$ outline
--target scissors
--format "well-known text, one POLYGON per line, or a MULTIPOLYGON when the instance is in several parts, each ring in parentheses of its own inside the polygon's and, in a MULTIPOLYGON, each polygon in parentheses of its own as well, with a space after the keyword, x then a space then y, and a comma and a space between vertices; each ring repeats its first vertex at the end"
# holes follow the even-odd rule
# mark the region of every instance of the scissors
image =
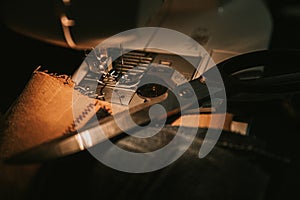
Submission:
POLYGON ((227 101, 237 102, 236 101, 252 103, 256 101, 267 101, 300 93, 300 64, 298 64, 298 59, 300 55, 300 50, 261 50, 238 55, 223 61, 206 71, 199 77, 175 87, 172 92, 168 91, 164 94, 129 109, 132 118, 135 122, 135 124, 126 125, 128 111, 122 111, 113 116, 108 116, 100 120, 93 121, 81 129, 77 131, 33 147, 24 151, 8 157, 5 161, 12 164, 39 163, 45 162, 64 157, 84 150, 94 146, 105 140, 116 137, 124 132, 124 126, 121 130, 116 123, 116 119, 121 123, 125 124, 125 130, 134 130, 135 126, 147 124, 151 119, 149 116, 149 110, 153 105, 158 104, 162 105, 166 111, 164 114, 158 114, 154 117, 158 120, 181 114, 202 105, 213 97, 216 97, 225 90, 227 101), (219 71, 222 78, 222 82, 215 81, 210 79, 215 72, 215 69, 219 71), (191 94, 188 86, 192 87, 192 91, 195 96, 195 101, 191 100, 190 96, 191 94), (208 83, 216 89, 209 91, 208 83), (177 102, 173 99, 179 98, 177 102), (178 101, 182 103, 179 106, 178 101), (98 133, 102 131, 103 135, 98 133), (260 69, 263 65, 263 70, 260 69))

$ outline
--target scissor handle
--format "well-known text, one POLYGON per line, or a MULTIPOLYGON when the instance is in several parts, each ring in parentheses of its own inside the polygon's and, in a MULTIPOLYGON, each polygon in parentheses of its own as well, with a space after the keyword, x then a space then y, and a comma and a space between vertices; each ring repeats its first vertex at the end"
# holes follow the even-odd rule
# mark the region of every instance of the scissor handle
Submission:
POLYGON ((252 67, 259 66, 265 66, 265 73, 269 75, 282 74, 286 74, 291 73, 300 72, 300 65, 299 61, 300 53, 300 49, 272 49, 268 50, 259 50, 241 54, 230 58, 223 61, 217 64, 218 69, 222 75, 226 76, 226 77, 235 72, 252 67))
MULTIPOLYGON (((276 49, 274 50, 262 50, 250 52, 235 56, 223 61, 216 65, 223 79, 223 80, 228 98, 233 95, 240 93, 263 94, 268 95, 273 94, 296 93, 300 92, 300 65, 299 61, 300 55, 300 50, 292 49, 276 49), (238 72, 263 65, 263 70, 258 78, 248 79, 244 80, 235 75, 238 72)), ((204 75, 210 73, 209 69, 204 75)))

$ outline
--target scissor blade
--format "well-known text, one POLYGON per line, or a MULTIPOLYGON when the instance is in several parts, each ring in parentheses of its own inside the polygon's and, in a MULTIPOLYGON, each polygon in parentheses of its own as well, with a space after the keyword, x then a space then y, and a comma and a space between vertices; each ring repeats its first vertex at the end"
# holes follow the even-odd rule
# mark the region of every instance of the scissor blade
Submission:
MULTIPOLYGON (((175 99, 174 93, 166 93, 166 94, 155 98, 142 104, 133 107, 129 109, 107 117, 101 120, 95 119, 90 122, 76 133, 72 133, 39 145, 9 157, 6 161, 8 163, 22 164, 27 163, 36 163, 43 162, 63 157, 82 151, 108 139, 116 136, 128 131, 133 130, 139 125, 144 125, 151 121, 149 114, 150 107, 159 103, 164 107, 166 112, 163 115, 158 113, 151 117, 158 120, 175 115, 193 107, 196 102, 191 101, 190 99, 183 96, 181 97, 177 95, 177 97, 182 98, 181 103, 183 102, 184 106, 182 108, 175 99), (136 123, 128 123, 128 113, 130 113, 130 117, 136 123), (122 129, 118 126, 122 124, 122 129)), ((196 79, 187 83, 191 85, 195 92, 197 97, 196 100, 198 103, 210 96, 206 85, 201 83, 199 79, 196 79)), ((178 93, 187 87, 184 84, 177 87, 173 92, 178 93)))
POLYGON ((128 111, 123 111, 113 116, 109 116, 99 121, 98 120, 94 120, 90 123, 75 133, 71 133, 47 142, 41 144, 33 147, 29 149, 16 154, 6 159, 6 163, 22 164, 27 163, 34 163, 43 162, 51 160, 70 155, 76 153, 93 146, 103 141, 118 135, 125 131, 130 130, 134 128, 138 125, 142 125, 149 122, 151 120, 149 116, 149 108, 153 105, 161 102, 166 100, 165 104, 174 105, 168 109, 176 109, 176 105, 172 103, 174 101, 170 98, 167 98, 167 94, 142 104, 136 106, 130 109, 129 110, 130 115, 135 124, 128 123, 128 111), (119 128, 118 124, 122 124, 122 129, 119 128))
POLYGON ((9 164, 26 164, 44 162, 62 157, 64 156, 73 154, 79 152, 81 148, 79 143, 78 142, 78 134, 74 134, 72 135, 64 136, 39 145, 19 153, 12 155, 12 156, 5 159, 5 162, 9 164))

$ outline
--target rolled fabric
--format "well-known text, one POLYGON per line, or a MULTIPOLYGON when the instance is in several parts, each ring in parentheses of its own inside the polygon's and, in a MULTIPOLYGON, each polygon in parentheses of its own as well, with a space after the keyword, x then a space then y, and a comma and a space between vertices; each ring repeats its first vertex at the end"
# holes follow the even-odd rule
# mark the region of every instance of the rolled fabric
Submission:
POLYGON ((40 165, 9 165, 4 163, 3 159, 17 153, 47 141, 69 133, 81 127, 92 118, 101 107, 109 110, 110 104, 87 96, 74 89, 75 84, 68 75, 59 75, 47 72, 47 70, 41 70, 39 66, 33 73, 23 90, 6 112, 2 118, 3 123, 0 135, 0 188, 1 194, 11 199, 18 199, 23 193, 19 191, 24 191, 28 183, 33 177, 40 165), (73 109, 73 103, 76 103, 76 109, 73 109))

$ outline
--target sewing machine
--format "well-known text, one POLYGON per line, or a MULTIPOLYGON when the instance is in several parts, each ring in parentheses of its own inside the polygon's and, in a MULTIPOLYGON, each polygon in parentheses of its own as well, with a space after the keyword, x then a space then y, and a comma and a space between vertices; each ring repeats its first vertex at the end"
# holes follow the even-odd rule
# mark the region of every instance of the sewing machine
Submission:
MULTIPOLYGON (((268 48, 272 27, 272 20, 268 10, 262 0, 190 0, 186 1, 176 0, 155 0, 150 2, 145 0, 137 0, 128 2, 122 1, 117 3, 109 1, 79 1, 65 0, 53 2, 41 2, 32 0, 27 2, 19 1, 17 6, 9 2, 4 3, 3 18, 5 23, 12 29, 17 32, 44 42, 81 51, 89 51, 110 37, 133 28, 152 27, 161 27, 180 32, 192 38, 204 48, 205 52, 201 52, 201 49, 196 49, 188 43, 179 45, 174 41, 167 44, 175 53, 171 54, 157 49, 147 49, 131 52, 112 61, 108 55, 117 50, 121 56, 124 47, 120 46, 125 41, 119 40, 119 47, 107 49, 105 55, 99 54, 90 59, 97 59, 104 55, 106 68, 104 69, 105 75, 100 78, 98 88, 91 88, 88 81, 99 77, 99 73, 92 72, 100 69, 92 69, 84 60, 79 68, 71 77, 78 85, 78 89, 84 93, 102 100, 127 106, 142 103, 146 96, 157 95, 158 87, 150 95, 142 91, 138 94, 135 87, 129 87, 127 80, 117 86, 125 98, 111 98, 112 91, 120 80, 125 80, 122 75, 134 77, 133 73, 125 74, 134 68, 142 74, 145 69, 145 65, 152 64, 161 64, 174 68, 185 75, 186 80, 191 80, 199 76, 203 70, 208 68, 206 60, 211 57, 216 64, 231 57, 244 53, 268 48), (188 64, 181 56, 183 55, 195 60, 199 59, 196 69, 188 64), (187 47, 182 51, 182 46, 187 47), (141 97, 142 92, 145 97, 141 97)), ((147 42, 148 46, 154 45, 159 39, 158 35, 154 33, 149 35, 147 42)), ((255 68, 254 71, 261 71, 261 68, 255 68)), ((86 54, 88 59, 93 55, 86 54)))

